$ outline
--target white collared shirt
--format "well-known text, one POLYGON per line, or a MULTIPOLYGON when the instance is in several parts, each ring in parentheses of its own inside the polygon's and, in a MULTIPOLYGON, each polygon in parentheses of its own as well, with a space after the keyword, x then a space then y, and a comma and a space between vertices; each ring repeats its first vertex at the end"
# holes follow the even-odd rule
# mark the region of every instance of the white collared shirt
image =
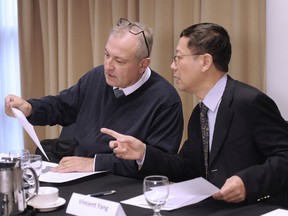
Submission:
POLYGON ((224 74, 221 78, 214 86, 205 97, 202 102, 209 108, 208 113, 207 111, 209 126, 209 151, 211 151, 213 137, 215 124, 216 119, 218 111, 219 106, 225 89, 227 82, 227 74, 224 74))
MULTIPOLYGON (((150 77, 151 75, 151 69, 148 67, 147 67, 144 72, 141 78, 134 84, 125 88, 119 88, 120 90, 124 90, 123 91, 126 96, 132 93, 142 86, 150 77)), ((117 87, 113 87, 114 90, 117 87)))

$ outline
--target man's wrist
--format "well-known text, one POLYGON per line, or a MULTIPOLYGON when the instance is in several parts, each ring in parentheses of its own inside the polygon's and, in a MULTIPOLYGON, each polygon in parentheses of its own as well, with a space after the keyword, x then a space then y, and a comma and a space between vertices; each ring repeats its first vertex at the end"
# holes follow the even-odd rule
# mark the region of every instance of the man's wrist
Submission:
POLYGON ((143 153, 143 157, 142 155, 141 159, 136 160, 136 162, 138 165, 139 171, 143 165, 145 159, 146 153, 146 145, 145 145, 143 153))

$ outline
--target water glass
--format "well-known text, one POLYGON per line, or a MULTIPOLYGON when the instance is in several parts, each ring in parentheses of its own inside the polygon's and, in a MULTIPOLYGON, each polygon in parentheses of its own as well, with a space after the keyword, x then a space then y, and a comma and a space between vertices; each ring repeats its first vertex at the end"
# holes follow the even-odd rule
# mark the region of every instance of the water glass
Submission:
POLYGON ((30 164, 30 160, 29 155, 30 157, 30 152, 26 149, 17 149, 15 150, 11 150, 9 153, 9 157, 13 158, 17 158, 19 159, 21 163, 21 167, 22 169, 29 166, 30 164))
POLYGON ((30 160, 30 167, 34 169, 37 174, 38 178, 40 176, 42 169, 42 156, 37 154, 30 154, 29 158, 30 160))
POLYGON ((24 171, 23 178, 23 189, 24 187, 26 197, 30 196, 29 195, 29 190, 30 186, 29 179, 33 176, 26 172, 28 172, 25 168, 30 166, 30 160, 29 155, 30 157, 30 152, 26 149, 14 149, 16 150, 11 150, 9 153, 9 157, 14 158, 16 158, 20 160, 21 169, 24 171))
POLYGON ((160 211, 162 207, 165 203, 169 195, 169 181, 167 177, 166 176, 156 175, 151 175, 153 176, 149 176, 145 177, 143 184, 143 192, 146 200, 149 205, 153 210, 154 212, 153 216, 161 216, 160 211))

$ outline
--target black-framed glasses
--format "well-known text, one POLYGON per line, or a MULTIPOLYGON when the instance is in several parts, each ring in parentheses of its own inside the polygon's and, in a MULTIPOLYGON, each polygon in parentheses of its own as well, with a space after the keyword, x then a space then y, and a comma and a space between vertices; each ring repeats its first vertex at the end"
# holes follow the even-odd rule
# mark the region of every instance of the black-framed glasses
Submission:
POLYGON ((202 55, 202 53, 197 53, 193 54, 190 54, 176 55, 172 57, 172 59, 175 65, 178 66, 177 64, 179 61, 181 59, 185 56, 189 56, 202 55))
POLYGON ((147 39, 145 35, 144 31, 141 27, 136 24, 132 23, 128 20, 124 18, 120 18, 118 22, 117 21, 117 26, 129 27, 129 32, 135 35, 137 35, 141 33, 142 33, 144 38, 148 53, 147 57, 146 58, 150 56, 150 50, 148 44, 147 39))

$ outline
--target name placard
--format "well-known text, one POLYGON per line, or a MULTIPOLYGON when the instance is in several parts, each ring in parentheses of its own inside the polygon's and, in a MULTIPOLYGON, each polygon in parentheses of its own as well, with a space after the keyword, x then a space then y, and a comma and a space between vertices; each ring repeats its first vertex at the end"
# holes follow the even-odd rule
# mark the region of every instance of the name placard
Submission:
POLYGON ((81 216, 81 215, 90 216, 100 215, 103 216, 126 216, 126 215, 120 203, 115 202, 102 199, 88 196, 79 194, 77 193, 73 193, 70 200, 66 210, 66 213, 70 213, 69 214, 81 216))

